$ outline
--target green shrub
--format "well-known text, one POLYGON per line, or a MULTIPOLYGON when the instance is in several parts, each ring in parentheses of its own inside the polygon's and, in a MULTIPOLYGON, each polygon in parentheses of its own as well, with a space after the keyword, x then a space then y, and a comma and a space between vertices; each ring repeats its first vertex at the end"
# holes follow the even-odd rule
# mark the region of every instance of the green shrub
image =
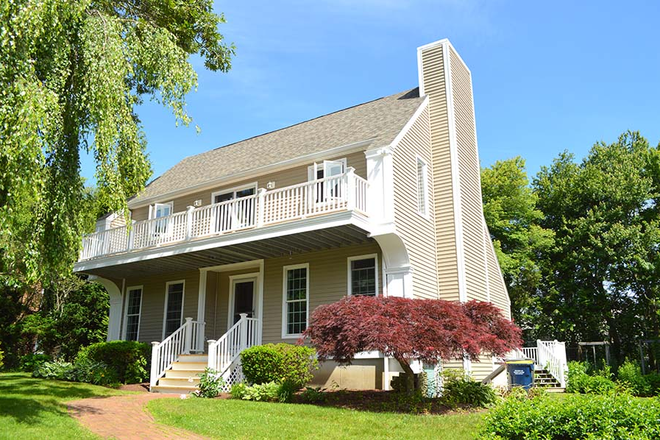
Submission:
POLYGON ((267 344, 248 348, 241 353, 241 361, 243 372, 248 382, 254 384, 265 384, 271 382, 281 383, 288 382, 297 389, 301 388, 312 379, 314 370, 318 368, 318 362, 315 356, 315 349, 304 346, 281 343, 279 344, 267 344))
POLYGON ((82 359, 76 361, 73 365, 72 373, 69 380, 80 382, 89 383, 96 385, 107 386, 115 386, 119 383, 116 372, 108 367, 104 362, 97 362, 87 359, 82 359))
POLYGON ((445 370, 443 373, 443 390, 441 398, 443 403, 451 407, 455 407, 459 405, 468 405, 472 407, 487 407, 495 403, 496 399, 495 391, 489 386, 473 380, 471 377, 462 370, 445 370))
POLYGON ((635 396, 652 396, 652 389, 649 380, 642 373, 640 366, 635 362, 627 360, 619 367, 618 374, 618 381, 624 386, 635 396))
POLYGON ((239 383, 237 383, 233 385, 232 386, 230 392, 232 398, 235 399, 239 399, 237 400, 243 399, 246 393, 246 389, 250 387, 245 383, 243 382, 239 383))
POLYGON ((1 343, 0 345, 0 368, 1 370, 4 365, 4 353, 1 348, 1 343))
POLYGON ((650 388, 650 391, 651 395, 658 396, 660 395, 660 374, 656 373, 651 373, 644 376, 648 383, 650 388))
POLYGON ((611 380, 611 375, 609 367, 605 367, 601 370, 594 371, 592 367, 586 362, 568 362, 568 377, 566 391, 570 393, 595 394, 606 394, 620 390, 615 382, 611 380))
POLYGON ((232 398, 236 399, 256 401, 279 402, 290 402, 294 394, 298 388, 289 382, 278 383, 273 381, 268 383, 249 385, 242 383, 236 384, 232 386, 231 393, 232 398))
POLYGON ((147 344, 134 341, 112 341, 93 344, 80 350, 75 361, 80 361, 86 359, 96 362, 101 362, 105 364, 116 374, 117 380, 121 383, 140 383, 148 379, 148 361, 150 358, 151 347, 147 344))
POLYGON ((304 402, 311 403, 313 404, 323 402, 326 400, 327 396, 325 393, 316 388, 310 387, 306 387, 304 391, 301 393, 301 397, 304 402))
POLYGON ((639 399, 624 393, 616 395, 569 395, 560 399, 546 395, 531 397, 516 394, 509 397, 490 411, 485 418, 485 423, 481 433, 482 438, 495 439, 626 439, 653 439, 660 438, 660 402, 656 399, 639 399))
POLYGON ((278 402, 290 402, 292 399, 295 393, 300 387, 293 383, 286 380, 279 385, 278 394, 278 402))
POLYGON ((37 378, 75 381, 74 367, 72 363, 55 361, 42 362, 38 367, 36 367, 32 374, 33 377, 37 378))
POLYGON ((203 374, 200 375, 200 382, 198 386, 198 390, 194 393, 197 397, 208 398, 216 398, 220 393, 224 385, 224 381, 217 371, 213 369, 206 368, 203 374))
POLYGON ((21 357, 19 363, 19 370, 27 372, 33 372, 36 368, 40 366, 44 363, 52 360, 50 356, 45 354, 39 353, 31 353, 21 357))

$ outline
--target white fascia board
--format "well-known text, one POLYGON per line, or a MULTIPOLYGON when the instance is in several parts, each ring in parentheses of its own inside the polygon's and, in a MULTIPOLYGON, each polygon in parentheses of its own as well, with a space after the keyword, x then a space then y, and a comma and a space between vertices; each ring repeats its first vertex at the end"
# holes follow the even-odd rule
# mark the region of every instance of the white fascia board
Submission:
POLYGON ((106 267, 126 264, 215 248, 223 247, 301 233, 353 224, 363 229, 368 233, 371 223, 361 215, 353 212, 347 211, 306 219, 298 220, 294 222, 269 226, 191 241, 144 250, 140 250, 104 258, 79 262, 74 265, 74 272, 81 272, 106 267))
POLYGON ((417 121, 424 110, 428 108, 429 101, 429 97, 427 95, 423 101, 410 119, 403 128, 397 135, 390 145, 390 149, 395 152, 397 147, 401 141, 408 133, 412 127, 417 121))
POLYGON ((140 201, 129 201, 128 204, 129 209, 135 209, 147 206, 158 201, 176 198, 189 194, 232 184, 236 182, 251 178, 256 178, 262 175, 283 170, 316 161, 320 159, 332 157, 336 155, 345 154, 364 149, 373 142, 375 138, 371 138, 363 141, 356 142, 283 161, 257 168, 239 172, 220 178, 189 187, 184 188, 160 195, 139 200, 140 201))

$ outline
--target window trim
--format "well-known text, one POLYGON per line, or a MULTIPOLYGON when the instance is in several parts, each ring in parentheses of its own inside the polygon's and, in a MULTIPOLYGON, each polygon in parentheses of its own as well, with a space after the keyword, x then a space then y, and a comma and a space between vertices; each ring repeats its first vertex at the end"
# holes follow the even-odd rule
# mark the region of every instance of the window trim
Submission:
POLYGON ((416 212, 421 216, 428 220, 430 211, 429 206, 429 194, 428 171, 428 162, 426 161, 417 154, 415 163, 416 191, 417 197, 416 201, 417 203, 416 212), (424 212, 420 211, 419 207, 421 199, 419 189, 419 166, 420 162, 422 166, 422 176, 424 191, 423 198, 424 208, 424 212))
POLYGON ((154 204, 149 205, 149 219, 157 219, 156 215, 157 205, 169 205, 170 207, 170 212, 169 216, 174 214, 174 201, 170 201, 168 202, 164 202, 162 203, 158 202, 152 203, 154 204))
POLYGON ((238 282, 254 281, 253 290, 253 303, 254 309, 253 318, 259 318, 258 313, 259 306, 258 303, 259 279, 259 272, 254 272, 245 274, 231 275, 229 277, 229 287, 228 310, 228 315, 227 328, 228 330, 233 326, 232 321, 234 314, 233 312, 235 300, 235 284, 238 282))
POLYGON ((138 326, 137 330, 136 341, 139 341, 142 307, 144 294, 144 290, 143 285, 138 285, 134 286, 130 286, 126 288, 124 311, 123 336, 123 340, 127 340, 127 332, 128 316, 129 316, 128 312, 130 292, 133 290, 140 290, 140 304, 138 316, 138 326))
POLYGON ((306 323, 305 328, 309 327, 309 315, 310 293, 310 274, 309 263, 300 263, 302 264, 288 265, 283 267, 283 292, 282 315, 282 339, 296 339, 300 338, 302 334, 287 334, 288 327, 287 316, 287 272, 290 270, 305 268, 307 276, 306 277, 306 323))
MULTIPOLYGON (((316 172, 320 169, 324 169, 324 162, 328 161, 335 162, 343 162, 343 173, 347 173, 346 172, 348 168, 347 157, 336 159, 324 159, 319 162, 315 162, 308 166, 308 182, 311 182, 317 180, 316 176, 316 172)), ((326 177, 324 173, 324 178, 326 177)))
POLYGON ((211 198, 210 200, 211 204, 215 204, 214 199, 218 195, 226 194, 232 192, 234 195, 234 201, 236 198, 236 192, 252 188, 254 189, 254 195, 258 195, 258 182, 256 181, 250 183, 225 189, 226 190, 219 190, 211 192, 211 198))
POLYGON ((352 289, 352 273, 351 262, 358 260, 362 260, 374 258, 375 260, 375 296, 379 296, 380 281, 379 274, 379 261, 377 252, 376 253, 368 254, 356 256, 352 256, 347 258, 347 296, 353 296, 352 289))
POLYGON ((165 286, 165 296, 163 317, 162 332, 162 339, 164 340, 165 338, 167 318, 167 309, 169 297, 169 286, 173 284, 183 284, 182 295, 181 315, 181 319, 179 327, 183 324, 184 320, 185 292, 185 279, 182 280, 168 281, 165 286))

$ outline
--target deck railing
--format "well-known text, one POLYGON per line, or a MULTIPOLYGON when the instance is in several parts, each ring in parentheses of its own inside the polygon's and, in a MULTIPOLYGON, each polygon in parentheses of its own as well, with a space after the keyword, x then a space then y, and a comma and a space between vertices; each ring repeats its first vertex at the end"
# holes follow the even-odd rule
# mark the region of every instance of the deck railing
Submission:
POLYGON ((204 352, 204 346, 203 339, 205 324, 195 321, 191 318, 186 318, 184 324, 161 342, 152 342, 151 365, 150 386, 155 386, 158 381, 178 358, 181 354, 188 354, 192 352, 204 352))
POLYGON ((190 207, 185 211, 158 218, 134 222, 130 227, 126 226, 105 230, 84 236, 80 261, 103 256, 177 243, 192 239, 217 235, 345 210, 355 210, 366 215, 368 182, 355 174, 353 169, 349 168, 347 172, 338 176, 333 176, 270 191, 260 189, 257 194, 196 208, 190 207))
POLYGON ((230 385, 229 380, 232 372, 230 368, 238 359, 242 351, 250 347, 261 344, 261 321, 256 318, 248 318, 246 313, 242 313, 240 318, 219 340, 208 340, 208 368, 215 370, 223 377, 225 384, 230 385))

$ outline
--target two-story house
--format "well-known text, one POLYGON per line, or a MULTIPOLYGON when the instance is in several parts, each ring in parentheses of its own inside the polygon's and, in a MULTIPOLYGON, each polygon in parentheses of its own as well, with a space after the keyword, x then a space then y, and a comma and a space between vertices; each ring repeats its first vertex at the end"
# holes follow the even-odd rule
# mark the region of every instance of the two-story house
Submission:
MULTIPOLYGON (((220 370, 230 383, 241 376, 238 353, 249 345, 272 342, 296 342, 308 324, 311 312, 319 305, 334 302, 346 295, 380 295, 465 301, 473 299, 495 303, 510 318, 510 304, 483 215, 471 72, 447 39, 418 48, 419 87, 186 158, 149 184, 141 194, 129 201, 131 228, 122 225, 122 216, 110 216, 99 221, 98 232, 85 237, 76 271, 97 277, 111 295, 109 338, 154 342, 151 381, 153 390, 174 391, 185 389, 187 380, 208 365, 220 370)), ((318 373, 315 382, 354 388, 386 387, 397 363, 377 353, 363 353, 351 366, 340 368, 328 361, 318 373)), ((481 362, 446 361, 445 366, 464 367, 481 379, 494 369, 493 359, 484 357, 481 362)))

